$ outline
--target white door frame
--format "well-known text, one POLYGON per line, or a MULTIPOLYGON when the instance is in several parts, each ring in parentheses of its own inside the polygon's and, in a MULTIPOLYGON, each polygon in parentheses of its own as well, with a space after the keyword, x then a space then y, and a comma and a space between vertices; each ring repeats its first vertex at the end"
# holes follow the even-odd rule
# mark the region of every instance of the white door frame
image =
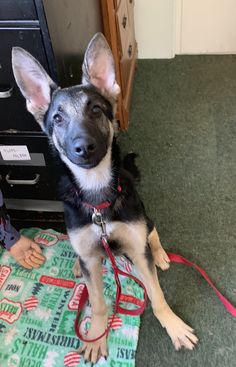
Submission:
POLYGON ((182 50, 182 20, 183 4, 183 0, 174 0, 174 21, 175 23, 173 28, 174 32, 173 38, 174 36, 173 49, 173 57, 177 54, 181 54, 182 50))

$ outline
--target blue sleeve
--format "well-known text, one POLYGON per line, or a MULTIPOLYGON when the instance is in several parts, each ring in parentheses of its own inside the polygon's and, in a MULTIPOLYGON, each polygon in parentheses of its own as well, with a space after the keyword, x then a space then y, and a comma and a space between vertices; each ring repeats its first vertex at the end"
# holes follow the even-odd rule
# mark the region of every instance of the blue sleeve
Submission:
POLYGON ((6 208, 4 203, 2 193, 0 189, 0 244, 5 248, 9 250, 19 239, 20 238, 20 234, 11 224, 10 219, 6 211, 6 208))

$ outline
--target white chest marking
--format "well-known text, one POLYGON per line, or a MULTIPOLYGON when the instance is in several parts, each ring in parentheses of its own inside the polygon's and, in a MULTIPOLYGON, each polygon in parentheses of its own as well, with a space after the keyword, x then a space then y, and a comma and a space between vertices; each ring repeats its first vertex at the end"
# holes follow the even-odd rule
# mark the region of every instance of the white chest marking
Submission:
POLYGON ((96 167, 89 169, 85 169, 78 166, 72 163, 66 156, 61 157, 71 170, 74 175, 76 180, 80 186, 82 190, 89 190, 96 191, 108 186, 112 178, 111 171, 111 148, 108 148, 107 153, 100 163, 96 167))

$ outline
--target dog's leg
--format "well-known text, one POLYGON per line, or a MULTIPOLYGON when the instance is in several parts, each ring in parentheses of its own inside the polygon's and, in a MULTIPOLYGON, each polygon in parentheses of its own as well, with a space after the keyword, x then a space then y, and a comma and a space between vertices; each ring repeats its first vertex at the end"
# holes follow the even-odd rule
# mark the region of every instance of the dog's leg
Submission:
MULTIPOLYGON (((102 265, 100 257, 88 257, 84 258, 80 258, 80 267, 82 271, 88 291, 89 295, 89 299, 91 306, 92 312, 91 323, 90 328, 86 337, 88 339, 93 339, 99 336, 106 330, 108 318, 107 313, 107 308, 104 300, 103 293, 102 270, 102 265)), ((84 342, 83 346, 79 349, 79 353, 84 354, 85 361, 89 361, 92 363, 96 363, 98 359, 102 356, 107 357, 107 350, 106 335, 94 342, 84 342)))
POLYGON ((148 295, 151 301, 154 314, 157 317, 161 324, 167 331, 173 343, 176 350, 178 350, 182 347, 189 349, 193 349, 198 340, 194 334, 193 329, 183 322, 171 309, 167 303, 162 292, 156 272, 154 261, 152 264, 148 264, 145 255, 135 256, 135 260, 131 258, 134 263, 138 269, 140 273, 144 283, 147 289, 148 295))
POLYGON ((182 321, 170 308, 165 299, 158 280, 153 256, 150 248, 146 242, 145 232, 140 230, 140 224, 129 225, 127 230, 120 231, 120 238, 125 244, 125 251, 138 270, 141 278, 146 288, 152 305, 153 311, 155 315, 162 325, 167 331, 173 343, 176 350, 178 350, 182 347, 189 349, 193 349, 198 340, 194 333, 192 328, 182 321))
POLYGON ((154 260, 155 264, 163 270, 167 270, 168 269, 170 265, 170 261, 167 254, 166 253, 161 244, 156 228, 154 227, 148 237, 148 242, 150 246, 154 260))
MULTIPOLYGON (((98 233, 94 230, 93 226, 89 225, 81 228, 68 231, 68 232, 72 246, 78 255, 79 263, 82 274, 88 290, 89 297, 89 301, 91 305, 91 322, 90 327, 85 339, 94 339, 100 336, 107 328, 108 317, 107 313, 107 309, 103 295, 102 263, 102 259, 103 253, 101 252, 99 243, 100 237, 100 232, 98 233)), ((88 361, 95 364, 100 357, 101 356, 107 357, 107 347, 106 334, 101 338, 94 342, 84 342, 82 347, 79 349, 79 353, 83 353, 85 361, 88 361)))

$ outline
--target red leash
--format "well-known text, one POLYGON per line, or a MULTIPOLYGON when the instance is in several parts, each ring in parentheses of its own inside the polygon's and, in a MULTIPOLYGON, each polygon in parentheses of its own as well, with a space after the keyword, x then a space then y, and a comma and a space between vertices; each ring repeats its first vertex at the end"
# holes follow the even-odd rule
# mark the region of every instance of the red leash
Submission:
MULTIPOLYGON (((109 322, 108 326, 102 334, 93 339, 87 339, 81 334, 80 330, 81 322, 79 324, 79 318, 83 308, 88 298, 88 293, 86 285, 85 285, 80 298, 78 306, 77 314, 74 326, 75 332, 79 339, 85 342, 94 342, 107 335, 114 321, 114 319, 117 313, 136 316, 144 312, 147 299, 147 293, 144 284, 136 277, 123 271, 117 267, 115 257, 114 257, 107 241, 106 228, 105 222, 100 211, 111 206, 111 202, 104 202, 96 206, 87 203, 83 203, 85 206, 94 210, 92 217, 93 222, 101 227, 101 243, 105 250, 107 255, 111 262, 114 273, 117 288, 116 293, 116 297, 114 310, 111 321, 109 322), (144 294, 144 301, 130 295, 122 294, 121 283, 120 285, 119 275, 131 278, 143 288, 144 294), (120 306, 120 302, 131 303, 137 306, 137 308, 130 310, 120 306)), ((215 292, 226 309, 233 317, 236 317, 236 308, 220 293, 204 270, 196 264, 177 254, 171 253, 167 253, 168 256, 171 262, 181 263, 192 267, 200 273, 215 292)), ((120 192, 122 191, 119 178, 118 179, 117 191, 120 192)))
POLYGON ((116 261, 114 256, 111 251, 108 243, 106 237, 102 237, 101 242, 111 262, 114 273, 117 288, 116 293, 115 306, 111 321, 106 329, 102 334, 97 337, 93 339, 88 339, 84 338, 80 331, 81 321, 78 325, 79 318, 82 310, 88 298, 88 294, 87 287, 85 286, 80 299, 78 307, 77 314, 74 326, 75 332, 79 339, 85 342, 94 342, 98 340, 108 333, 114 321, 114 319, 117 313, 136 316, 144 312, 146 304, 147 298, 147 294, 146 289, 143 283, 139 279, 134 276, 123 271, 117 267, 116 261), (119 278, 119 274, 120 275, 131 278, 143 288, 144 292, 144 299, 143 301, 133 296, 122 294, 122 290, 119 278), (139 307, 131 310, 124 308, 120 306, 120 302, 131 303, 139 307))
MULTIPOLYGON (((117 286, 116 298, 115 303, 115 308, 113 313, 112 318, 105 332, 94 339, 88 339, 84 338, 80 331, 80 322, 78 325, 79 318, 82 310, 85 304, 88 299, 88 292, 86 286, 85 286, 83 291, 79 302, 77 314, 74 327, 75 328, 75 332, 79 339, 85 342, 94 342, 98 340, 108 333, 111 327, 115 317, 117 313, 137 316, 141 314, 144 310, 146 305, 147 295, 145 287, 143 283, 137 278, 132 275, 125 272, 121 270, 117 267, 115 259, 110 249, 106 238, 102 238, 102 244, 111 262, 114 273, 117 286), (129 295, 125 295, 121 293, 121 286, 119 278, 119 274, 128 277, 132 279, 136 282, 143 288, 144 292, 144 299, 143 301, 135 297, 129 295), (120 302, 132 303, 139 307, 133 310, 126 309, 120 306, 120 302)), ((215 292, 226 309, 233 317, 236 317, 236 309, 219 291, 215 286, 205 271, 200 267, 194 263, 188 260, 182 256, 174 253, 167 253, 168 256, 171 262, 179 263, 187 265, 192 267, 200 273, 215 292)))
POLYGON ((236 317, 236 307, 233 306, 219 291, 213 283, 205 271, 200 267, 194 263, 188 260, 182 256, 174 253, 167 253, 168 256, 171 262, 180 263, 187 265, 192 267, 199 272, 211 287, 215 292, 222 303, 228 312, 234 317, 236 317))

